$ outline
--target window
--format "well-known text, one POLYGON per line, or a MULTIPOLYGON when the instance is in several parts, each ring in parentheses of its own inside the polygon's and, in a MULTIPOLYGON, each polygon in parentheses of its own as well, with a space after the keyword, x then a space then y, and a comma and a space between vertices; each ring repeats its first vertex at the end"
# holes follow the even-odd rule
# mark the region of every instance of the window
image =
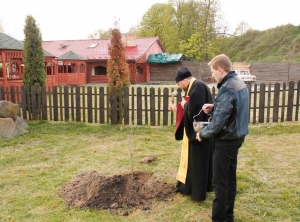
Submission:
POLYGON ((97 43, 96 44, 92 44, 87 48, 94 48, 99 44, 97 43))
POLYGON ((143 74, 143 69, 139 66, 137 66, 136 69, 136 74, 143 74))
POLYGON ((106 75, 107 74, 107 70, 106 67, 102 66, 98 66, 94 68, 93 71, 92 75, 106 75))

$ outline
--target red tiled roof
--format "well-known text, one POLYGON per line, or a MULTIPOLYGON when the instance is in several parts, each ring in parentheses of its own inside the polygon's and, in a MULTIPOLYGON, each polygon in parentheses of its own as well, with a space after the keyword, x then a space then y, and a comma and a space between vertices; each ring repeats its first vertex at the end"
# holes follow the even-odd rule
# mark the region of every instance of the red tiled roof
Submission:
MULTIPOLYGON (((106 60, 110 58, 108 51, 108 46, 110 43, 110 39, 89 39, 85 40, 65 40, 47 41, 43 41, 42 45, 43 49, 47 50, 49 52, 57 57, 59 57, 69 51, 72 51, 77 54, 89 60, 95 60, 102 59, 106 60), (93 48, 88 48, 93 44, 98 44, 93 48), (64 49, 63 46, 67 46, 64 49)), ((130 60, 138 60, 141 56, 145 55, 147 51, 151 46, 157 42, 161 49, 163 53, 165 50, 160 41, 158 37, 146 37, 144 38, 136 38, 136 46, 132 46, 126 47, 125 54, 126 52, 126 58, 130 60)))

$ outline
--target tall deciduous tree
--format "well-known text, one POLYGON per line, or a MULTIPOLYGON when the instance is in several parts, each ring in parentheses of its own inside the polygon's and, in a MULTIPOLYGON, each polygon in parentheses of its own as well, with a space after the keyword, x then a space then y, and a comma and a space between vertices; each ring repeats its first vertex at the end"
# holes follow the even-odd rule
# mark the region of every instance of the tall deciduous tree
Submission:
POLYGON ((119 30, 115 28, 111 32, 111 43, 108 50, 110 57, 107 63, 108 86, 110 92, 114 88, 116 88, 117 95, 117 124, 121 124, 123 120, 123 106, 124 98, 123 91, 124 93, 124 88, 130 85, 130 72, 128 64, 126 63, 125 48, 122 42, 122 38, 121 34, 119 30))
POLYGON ((23 77, 23 84, 26 86, 33 86, 40 87, 46 85, 46 73, 44 67, 44 52, 42 46, 42 39, 40 31, 36 24, 36 20, 30 15, 26 15, 24 34, 25 35, 23 55, 24 57, 24 69, 22 79, 23 77))
POLYGON ((219 53, 219 32, 226 32, 226 28, 222 23, 222 19, 219 8, 219 0, 169 0, 167 4, 155 4, 145 13, 139 26, 137 26, 138 36, 158 36, 166 48, 167 51, 171 53, 183 53, 195 60, 208 60, 219 53))
POLYGON ((145 13, 139 26, 139 30, 137 34, 140 37, 147 37, 152 36, 150 37, 156 36, 160 38, 166 48, 168 52, 173 53, 177 52, 179 48, 178 47, 178 41, 177 37, 178 35, 178 31, 177 26, 175 20, 175 9, 169 4, 162 4, 159 3, 152 5, 150 9, 145 13))
POLYGON ((195 32, 188 38, 190 39, 185 39, 180 42, 180 48, 184 54, 196 60, 202 60, 207 61, 215 55, 219 53, 218 41, 219 37, 218 33, 225 28, 223 27, 220 22, 222 18, 218 13, 219 11, 219 4, 218 0, 203 0, 198 2, 194 1, 190 1, 186 4, 194 5, 193 7, 196 9, 195 16, 198 14, 197 22, 192 22, 197 20, 191 20, 187 23, 189 24, 191 23, 197 26, 194 28, 195 32))

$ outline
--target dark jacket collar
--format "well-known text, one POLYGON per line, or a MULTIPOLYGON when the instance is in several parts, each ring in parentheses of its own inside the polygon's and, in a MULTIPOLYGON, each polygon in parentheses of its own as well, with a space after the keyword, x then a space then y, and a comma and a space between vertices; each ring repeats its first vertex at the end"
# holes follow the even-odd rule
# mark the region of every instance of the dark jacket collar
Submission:
POLYGON ((222 80, 221 82, 217 84, 217 88, 220 89, 223 84, 230 78, 231 78, 235 75, 235 71, 230 71, 222 80))

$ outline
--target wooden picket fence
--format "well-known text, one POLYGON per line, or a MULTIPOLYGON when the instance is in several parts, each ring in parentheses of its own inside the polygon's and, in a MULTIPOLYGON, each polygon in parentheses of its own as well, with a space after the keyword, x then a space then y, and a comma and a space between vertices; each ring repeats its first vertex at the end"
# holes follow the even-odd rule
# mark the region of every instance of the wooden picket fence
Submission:
MULTIPOLYGON (((53 121, 70 121, 105 124, 117 124, 117 104, 118 96, 115 88, 109 93, 107 86, 55 86, 51 88, 43 87, 39 92, 33 87, 10 87, 8 88, 0 87, 0 100, 7 100, 20 105, 20 116, 26 120, 37 120, 39 119, 53 121)), ((293 82, 278 84, 264 84, 248 86, 250 101, 250 123, 262 123, 292 121, 298 121, 299 111, 300 80, 297 83, 293 82)), ((168 87, 163 88, 150 86, 140 87, 135 87, 124 88, 123 95, 124 93, 123 113, 124 115, 123 124, 129 124, 159 126, 162 125, 175 125, 175 114, 168 110, 168 106, 170 102, 170 95, 172 91, 178 90, 178 94, 174 102, 180 102, 180 89, 168 87)), ((214 99, 217 92, 217 88, 213 87, 211 89, 214 99)))

